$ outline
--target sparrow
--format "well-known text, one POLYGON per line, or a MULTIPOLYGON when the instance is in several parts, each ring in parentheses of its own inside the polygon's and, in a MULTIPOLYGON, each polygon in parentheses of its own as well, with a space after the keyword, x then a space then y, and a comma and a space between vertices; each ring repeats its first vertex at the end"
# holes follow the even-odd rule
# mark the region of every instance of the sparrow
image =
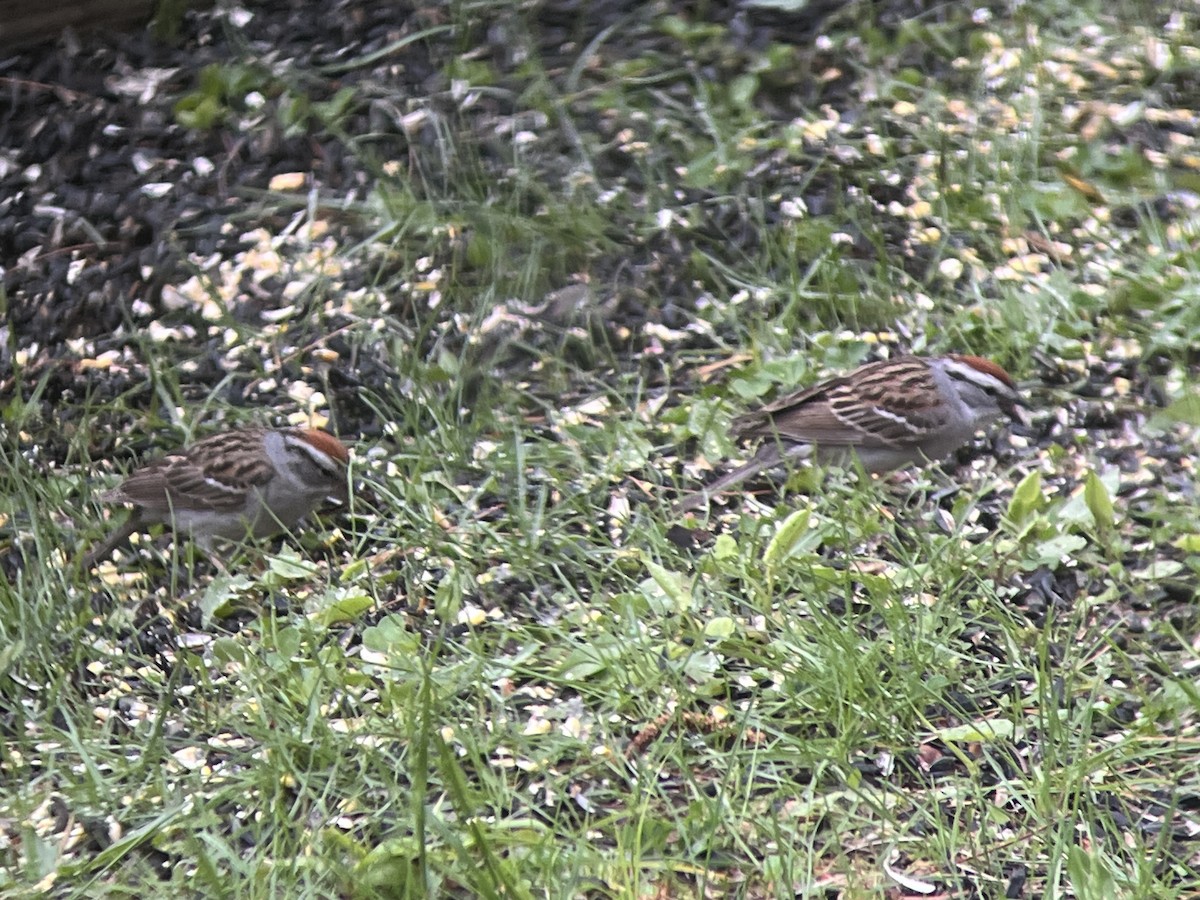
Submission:
POLYGON ((793 393, 734 420, 732 430, 736 438, 764 439, 753 459, 678 502, 673 510, 679 514, 702 505, 711 498, 761 471, 786 462, 809 459, 825 464, 846 465, 856 458, 868 473, 886 472, 909 465, 939 460, 970 441, 978 429, 1005 415, 1015 419, 1023 402, 1011 377, 997 363, 975 356, 954 354, 934 357, 902 356, 871 363, 793 393))
POLYGON ((134 534, 160 522, 177 534, 191 538, 209 552, 215 539, 241 540, 247 537, 266 537, 291 528, 329 497, 346 500, 349 450, 334 436, 317 429, 274 429, 252 427, 215 434, 144 465, 114 489, 99 496, 104 503, 132 504, 134 511, 122 527, 85 556, 84 565, 87 570, 134 534))

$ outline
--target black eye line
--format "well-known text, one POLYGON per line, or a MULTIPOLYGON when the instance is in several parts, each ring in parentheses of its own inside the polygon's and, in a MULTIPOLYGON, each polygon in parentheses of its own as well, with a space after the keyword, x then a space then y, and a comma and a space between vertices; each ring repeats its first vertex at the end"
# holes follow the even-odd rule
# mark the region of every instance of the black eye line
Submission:
POLYGON ((999 396, 1008 392, 1007 386, 996 384, 998 383, 987 384, 981 383, 967 376, 956 373, 952 371, 950 374, 952 378, 966 384, 970 384, 987 393, 993 396, 999 396))
POLYGON ((326 465, 326 460, 300 447, 288 445, 287 451, 294 456, 307 461, 327 476, 332 477, 336 477, 338 473, 338 465, 330 459, 326 465))

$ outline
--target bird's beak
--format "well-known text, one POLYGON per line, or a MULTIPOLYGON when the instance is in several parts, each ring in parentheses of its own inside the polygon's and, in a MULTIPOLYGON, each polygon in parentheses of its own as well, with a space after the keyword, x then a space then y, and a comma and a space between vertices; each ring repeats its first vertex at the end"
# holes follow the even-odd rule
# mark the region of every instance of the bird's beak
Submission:
POLYGON ((327 495, 327 499, 333 499, 343 506, 348 505, 350 493, 350 489, 349 478, 347 477, 336 485, 327 495))
POLYGON ((1028 414, 1028 408, 1022 398, 1019 397, 1014 400, 1009 402, 1001 407, 1002 411, 1012 420, 1022 425, 1027 427, 1031 424, 1028 414))

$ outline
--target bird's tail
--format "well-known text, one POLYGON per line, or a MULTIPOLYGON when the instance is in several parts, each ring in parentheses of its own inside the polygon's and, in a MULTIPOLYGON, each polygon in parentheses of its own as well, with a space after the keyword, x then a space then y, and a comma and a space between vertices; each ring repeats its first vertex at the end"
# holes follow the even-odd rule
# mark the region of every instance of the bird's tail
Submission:
POLYGON ((782 463, 783 456, 777 443, 767 442, 762 445, 751 460, 707 485, 701 490, 687 495, 677 502, 672 509, 673 514, 680 515, 708 503, 713 496, 734 487, 753 475, 782 463))
POLYGON ((87 553, 82 559, 83 572, 87 572, 100 561, 106 558, 119 546, 125 543, 139 527, 136 516, 131 516, 128 521, 87 553))

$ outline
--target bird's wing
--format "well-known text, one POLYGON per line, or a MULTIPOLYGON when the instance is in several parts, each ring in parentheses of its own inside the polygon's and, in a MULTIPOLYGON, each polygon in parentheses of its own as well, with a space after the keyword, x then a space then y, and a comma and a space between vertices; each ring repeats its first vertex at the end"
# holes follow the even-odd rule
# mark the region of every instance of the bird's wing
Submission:
POLYGON ((103 498, 110 502, 127 502, 145 510, 166 513, 179 508, 233 512, 244 508, 247 491, 263 484, 274 475, 274 468, 262 452, 263 435, 259 430, 249 429, 215 435, 200 441, 180 452, 167 455, 137 471, 103 498))
POLYGON ((912 365, 897 366, 894 361, 884 361, 867 365, 854 373, 855 377, 838 377, 813 387, 796 392, 735 420, 734 431, 739 437, 773 438, 786 442, 810 443, 826 447, 886 448, 907 445, 942 425, 943 413, 940 404, 930 400, 938 398, 938 389, 926 364, 914 358, 912 365))

